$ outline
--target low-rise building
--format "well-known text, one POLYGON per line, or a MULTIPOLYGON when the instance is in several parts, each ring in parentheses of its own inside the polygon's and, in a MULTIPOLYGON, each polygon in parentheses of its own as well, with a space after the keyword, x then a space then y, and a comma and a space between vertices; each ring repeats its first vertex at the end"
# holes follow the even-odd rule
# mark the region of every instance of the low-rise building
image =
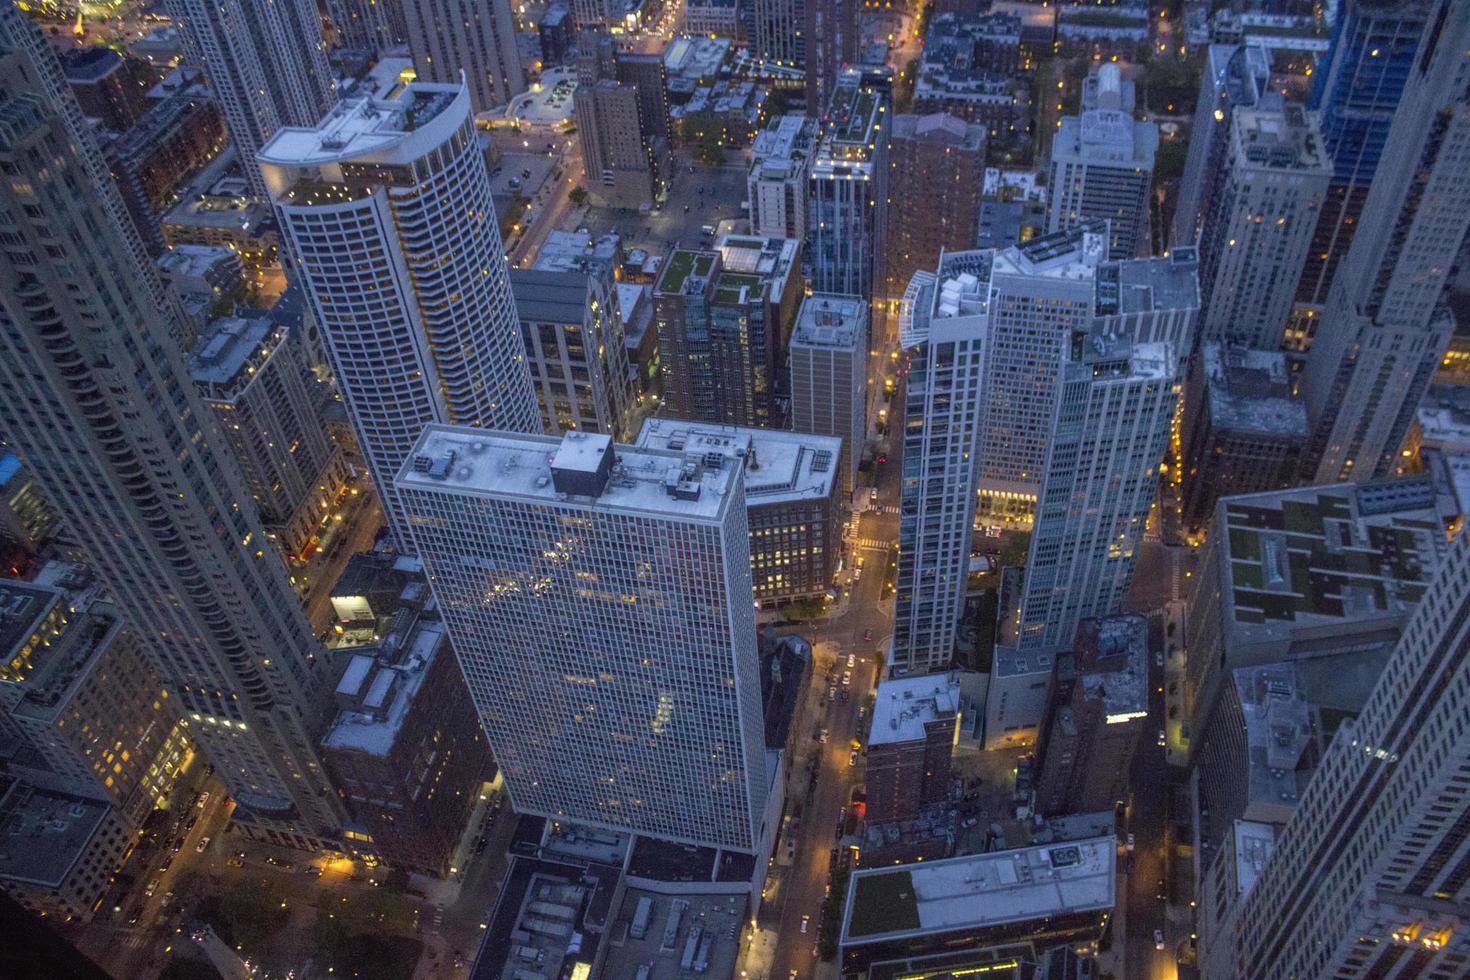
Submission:
POLYGON ((878 824, 915 819, 925 807, 948 800, 952 752, 958 735, 960 707, 960 682, 954 675, 935 674, 882 681, 877 688, 869 733, 866 767, 868 823, 878 824))
POLYGON ((1021 62, 1021 20, 1010 13, 945 13, 934 18, 926 35, 922 61, 915 81, 912 110, 920 114, 945 112, 971 123, 981 124, 993 147, 1005 149, 1028 147, 1031 133, 1031 100, 1025 80, 1016 78, 1021 62))
POLYGON ((762 603, 823 596, 830 587, 841 550, 837 466, 842 443, 837 438, 769 429, 693 423, 671 418, 647 418, 635 446, 671 450, 702 459, 707 467, 716 464, 743 467, 747 522, 749 528, 752 584, 755 598, 762 603))
POLYGON ((0 776, 0 888, 17 902, 38 915, 54 915, 66 919, 89 919, 108 887, 133 838, 114 808, 98 799, 37 787, 22 779, 0 776))
POLYGON ((192 190, 162 217, 161 228, 164 240, 170 246, 189 244, 230 248, 239 253, 246 268, 253 270, 265 269, 275 263, 279 245, 279 235, 270 203, 250 196, 247 180, 242 176, 226 175, 198 190, 192 190))

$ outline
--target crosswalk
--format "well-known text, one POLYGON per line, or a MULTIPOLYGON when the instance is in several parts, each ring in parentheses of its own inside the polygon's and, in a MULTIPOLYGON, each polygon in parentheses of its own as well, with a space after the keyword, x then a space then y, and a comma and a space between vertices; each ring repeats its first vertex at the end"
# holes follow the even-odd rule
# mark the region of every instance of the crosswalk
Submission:
POLYGON ((900 515, 901 509, 899 505, 882 505, 879 509, 880 513, 888 515, 900 515))
POLYGON ((891 542, 877 539, 865 538, 858 538, 856 541, 859 547, 868 549, 885 550, 891 547, 891 542))

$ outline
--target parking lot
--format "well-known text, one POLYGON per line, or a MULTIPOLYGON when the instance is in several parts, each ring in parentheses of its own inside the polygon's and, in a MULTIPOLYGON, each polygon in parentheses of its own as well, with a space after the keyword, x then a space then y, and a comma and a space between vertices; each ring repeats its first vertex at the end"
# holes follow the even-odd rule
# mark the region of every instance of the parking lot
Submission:
POLYGON ((656 211, 646 214, 625 210, 589 208, 578 224, 575 213, 562 223, 562 228, 586 227, 595 237, 612 231, 622 236, 625 250, 641 246, 660 256, 676 246, 701 247, 713 242, 701 229, 725 219, 742 219, 747 217, 741 206, 746 196, 747 151, 729 151, 725 165, 714 167, 693 163, 687 154, 678 154, 667 199, 656 211))

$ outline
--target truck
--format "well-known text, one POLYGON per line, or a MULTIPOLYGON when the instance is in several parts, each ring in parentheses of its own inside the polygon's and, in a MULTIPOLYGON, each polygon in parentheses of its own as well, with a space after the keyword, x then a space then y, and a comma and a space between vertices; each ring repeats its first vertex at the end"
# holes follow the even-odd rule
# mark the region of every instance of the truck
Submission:
POLYGON ((651 898, 646 896, 639 899, 628 934, 635 939, 641 940, 646 936, 649 923, 653 910, 653 903, 651 898))

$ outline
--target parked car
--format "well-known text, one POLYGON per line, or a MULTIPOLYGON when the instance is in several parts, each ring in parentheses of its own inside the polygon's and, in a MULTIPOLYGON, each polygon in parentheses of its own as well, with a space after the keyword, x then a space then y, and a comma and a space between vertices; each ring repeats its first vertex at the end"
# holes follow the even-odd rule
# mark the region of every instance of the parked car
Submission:
POLYGON ((801 919, 800 930, 804 935, 808 930, 810 917, 809 915, 804 914, 801 919))
POLYGON ((1128 833, 1126 837, 1126 848, 1128 852, 1133 852, 1135 849, 1135 835, 1132 833, 1128 833))
POLYGON ((244 862, 238 858, 233 857, 227 860, 227 865, 231 867, 240 868, 244 866, 244 862))
POLYGON ((1154 939, 1155 949, 1162 951, 1165 947, 1164 933, 1159 929, 1154 929, 1154 939))
POLYGON ((855 655, 850 653, 847 657, 846 663, 848 668, 854 668, 856 660, 855 655))
POLYGON ((848 670, 843 672, 841 682, 844 687, 850 686, 852 675, 850 670, 848 670))
POLYGON ((200 794, 196 802, 197 808, 202 809, 207 805, 211 795, 209 792, 205 791, 200 794))
POLYGON ((851 750, 848 764, 850 768, 855 766, 859 755, 858 750, 851 750))
POLYGON ((872 641, 873 637, 873 630, 870 628, 864 631, 863 637, 864 641, 872 641))
POLYGON ((826 727, 819 730, 818 741, 823 744, 827 743, 829 739, 829 731, 826 727))
POLYGON ((211 841, 210 836, 203 836, 196 846, 196 853, 204 853, 211 841))
POLYGON ((145 890, 145 894, 150 897, 154 895, 158 888, 160 883, 159 879, 155 878, 149 882, 145 890))

